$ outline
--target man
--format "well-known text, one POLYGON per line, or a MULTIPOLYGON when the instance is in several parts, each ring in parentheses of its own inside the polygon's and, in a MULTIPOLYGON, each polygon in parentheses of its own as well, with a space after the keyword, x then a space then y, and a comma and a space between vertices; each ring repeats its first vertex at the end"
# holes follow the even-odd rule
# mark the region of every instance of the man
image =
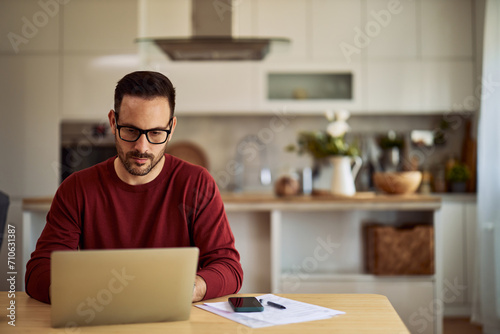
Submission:
POLYGON ((176 127, 175 106, 175 90, 168 78, 157 72, 140 71, 128 74, 118 82, 115 91, 115 105, 108 115, 110 126, 116 140, 117 156, 85 170, 71 174, 58 188, 47 217, 47 222, 28 263, 25 280, 27 293, 34 298, 50 304, 50 253, 57 250, 98 249, 195 246, 200 249, 199 268, 196 275, 193 302, 238 292, 241 287, 243 275, 238 253, 234 246, 234 238, 228 223, 221 198, 214 180, 204 168, 196 166, 164 153, 165 148, 176 127))

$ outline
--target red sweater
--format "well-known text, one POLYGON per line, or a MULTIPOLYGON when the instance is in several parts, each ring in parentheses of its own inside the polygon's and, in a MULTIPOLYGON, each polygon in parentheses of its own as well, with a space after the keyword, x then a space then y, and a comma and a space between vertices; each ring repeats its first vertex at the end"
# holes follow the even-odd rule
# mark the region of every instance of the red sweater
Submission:
POLYGON ((239 254, 235 248, 233 235, 230 229, 218 189, 211 175, 203 168, 185 162, 169 155, 165 155, 165 164, 159 176, 147 184, 132 186, 121 181, 115 172, 112 158, 97 165, 71 175, 61 184, 53 200, 47 219, 46 225, 38 241, 27 267, 25 280, 27 293, 35 299, 49 303, 50 269, 50 253, 55 250, 100 249, 197 246, 200 250, 199 267, 198 273, 207 283, 206 299, 212 298, 237 292, 241 288, 243 273, 239 260, 239 254))

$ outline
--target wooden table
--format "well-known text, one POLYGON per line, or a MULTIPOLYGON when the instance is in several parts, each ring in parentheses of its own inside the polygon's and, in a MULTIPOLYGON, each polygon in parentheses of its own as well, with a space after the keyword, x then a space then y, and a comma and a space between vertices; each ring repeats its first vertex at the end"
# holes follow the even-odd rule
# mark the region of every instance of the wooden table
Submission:
MULTIPOLYGON (((253 329, 193 306, 189 321, 102 326, 74 328, 68 332, 72 333, 206 333, 210 334, 241 333, 312 333, 316 334, 326 333, 363 334, 361 333, 382 334, 409 334, 409 332, 386 297, 381 295, 367 294, 279 294, 279 296, 326 307, 346 312, 346 314, 327 319, 294 324, 275 326, 257 329, 253 329)), ((16 292, 15 299, 9 297, 7 292, 0 292, 0 333, 64 333, 69 331, 65 329, 54 329, 50 327, 50 305, 39 302, 29 297, 23 292, 16 292), (15 327, 10 327, 7 308, 11 300, 15 300, 15 327)), ((210 300, 210 302, 226 301, 228 296, 210 300)))

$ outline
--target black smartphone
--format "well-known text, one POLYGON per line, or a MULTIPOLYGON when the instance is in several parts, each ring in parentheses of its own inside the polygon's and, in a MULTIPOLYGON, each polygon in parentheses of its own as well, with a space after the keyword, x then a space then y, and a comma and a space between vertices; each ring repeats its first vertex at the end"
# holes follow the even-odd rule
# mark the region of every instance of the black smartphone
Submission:
POLYGON ((254 297, 231 297, 227 299, 229 303, 235 312, 260 312, 264 310, 264 308, 262 304, 254 297))

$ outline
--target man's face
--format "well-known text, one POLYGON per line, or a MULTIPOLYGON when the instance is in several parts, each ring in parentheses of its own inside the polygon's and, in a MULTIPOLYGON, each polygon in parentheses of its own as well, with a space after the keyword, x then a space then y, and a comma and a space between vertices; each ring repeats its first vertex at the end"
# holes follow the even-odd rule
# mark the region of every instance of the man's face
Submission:
MULTIPOLYGON (((125 95, 122 101, 117 124, 121 126, 129 126, 144 130, 155 129, 172 129, 172 134, 175 127, 175 118, 170 127, 169 121, 170 119, 170 107, 167 99, 163 97, 157 97, 149 100, 133 96, 125 95)), ((136 142, 129 142, 122 140, 119 136, 115 118, 114 123, 111 119, 111 125, 115 135, 116 146, 119 159, 128 173, 134 176, 144 176, 150 173, 161 160, 164 155, 164 151, 168 141, 162 144, 151 144, 143 133, 136 142)))

